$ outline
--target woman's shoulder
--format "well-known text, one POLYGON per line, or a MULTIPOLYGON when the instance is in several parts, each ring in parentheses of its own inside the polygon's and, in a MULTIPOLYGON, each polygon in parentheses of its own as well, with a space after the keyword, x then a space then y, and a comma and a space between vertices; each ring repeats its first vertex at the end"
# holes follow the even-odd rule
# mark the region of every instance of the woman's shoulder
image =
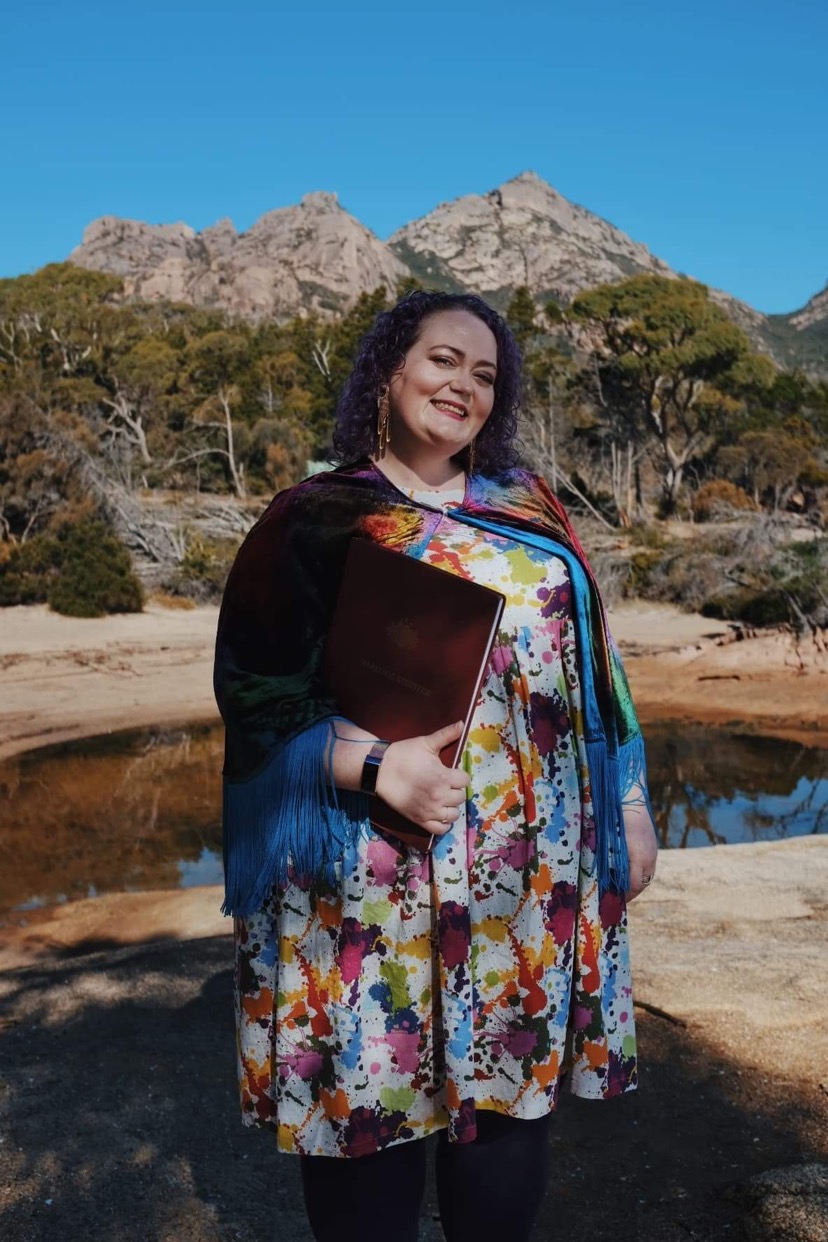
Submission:
POLYGON ((345 517, 344 509, 355 502, 358 495, 375 489, 375 481, 362 461, 316 471, 297 482, 275 493, 250 531, 248 536, 270 535, 277 529, 296 526, 308 529, 328 521, 332 512, 340 513, 345 517))
POLYGON ((494 488, 507 490, 511 489, 535 491, 549 487, 544 477, 524 465, 514 465, 481 477, 484 487, 487 483, 494 488))
POLYGON ((257 525, 265 521, 295 513, 320 496, 322 490, 329 486, 332 479, 338 472, 334 469, 315 472, 275 493, 258 520, 257 525))
POLYGON ((511 481, 527 485, 536 485, 541 482, 545 482, 542 476, 524 465, 517 465, 504 470, 503 475, 511 481))

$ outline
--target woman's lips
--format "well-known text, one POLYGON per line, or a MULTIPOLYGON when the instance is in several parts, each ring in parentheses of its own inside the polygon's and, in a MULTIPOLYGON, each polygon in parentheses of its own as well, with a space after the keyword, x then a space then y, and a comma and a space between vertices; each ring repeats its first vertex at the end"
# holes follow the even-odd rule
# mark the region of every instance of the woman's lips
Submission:
POLYGON ((450 403, 442 403, 432 399, 432 404, 442 413, 458 421, 466 421, 467 415, 461 411, 459 407, 452 407, 450 403))

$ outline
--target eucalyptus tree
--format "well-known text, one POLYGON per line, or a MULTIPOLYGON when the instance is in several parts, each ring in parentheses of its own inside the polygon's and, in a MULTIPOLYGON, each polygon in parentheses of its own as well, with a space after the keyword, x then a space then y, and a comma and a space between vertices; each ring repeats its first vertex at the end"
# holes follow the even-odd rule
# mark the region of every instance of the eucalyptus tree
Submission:
POLYGON ((596 377, 603 406, 615 423, 617 435, 633 443, 643 437, 649 445, 660 482, 664 513, 673 514, 688 464, 711 448, 719 425, 738 409, 738 398, 733 394, 748 371, 753 382, 770 386, 776 371, 769 360, 753 355, 747 337, 709 297, 706 287, 692 280, 643 275, 615 285, 605 285, 576 297, 569 314, 582 329, 584 345, 594 352, 596 377))
POLYGON ((247 494, 244 463, 240 454, 239 429, 236 417, 240 403, 240 383, 249 361, 250 343, 249 332, 237 327, 216 330, 195 338, 187 347, 188 379, 198 400, 192 412, 191 427, 204 434, 195 448, 178 458, 178 463, 215 456, 225 461, 236 497, 243 500, 247 494))

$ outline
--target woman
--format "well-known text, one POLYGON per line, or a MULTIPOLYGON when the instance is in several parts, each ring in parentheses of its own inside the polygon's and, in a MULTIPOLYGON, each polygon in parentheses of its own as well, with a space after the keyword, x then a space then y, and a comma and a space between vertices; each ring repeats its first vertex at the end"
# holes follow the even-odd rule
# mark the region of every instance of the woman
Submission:
POLYGON ((246 539, 227 584, 217 640, 216 691, 227 729, 225 776, 226 912, 236 915, 238 1037, 243 1120, 274 1129, 280 1149, 300 1154, 307 1210, 316 1239, 415 1239, 425 1171, 424 1137, 437 1132, 437 1184, 442 1223, 447 1239, 527 1238, 544 1189, 546 1132, 565 1074, 575 1094, 603 1099, 635 1088, 636 1064, 625 906, 654 876, 656 841, 647 798, 642 745, 626 684, 585 555, 545 481, 518 466, 514 443, 520 379, 520 353, 504 321, 477 296, 417 292, 381 316, 365 338, 339 404, 333 445, 342 465, 281 492, 246 539), (460 767, 445 768, 439 750, 461 734, 461 723, 388 745, 339 713, 319 677, 320 655, 350 540, 364 537, 496 588, 507 600, 460 767), (397 845, 369 828, 373 784, 379 796, 437 838, 429 855, 397 845))

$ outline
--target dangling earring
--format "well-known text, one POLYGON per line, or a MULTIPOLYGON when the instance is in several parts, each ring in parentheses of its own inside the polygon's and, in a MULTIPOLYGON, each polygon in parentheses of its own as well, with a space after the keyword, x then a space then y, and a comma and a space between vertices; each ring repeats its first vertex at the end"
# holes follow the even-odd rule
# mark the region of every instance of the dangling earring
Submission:
POLYGON ((389 418, 390 414, 390 404, 389 391, 387 387, 382 390, 378 398, 377 443, 377 456, 382 457, 390 440, 389 418))
POLYGON ((468 444, 468 474, 472 475, 474 471, 475 441, 474 439, 468 444))

